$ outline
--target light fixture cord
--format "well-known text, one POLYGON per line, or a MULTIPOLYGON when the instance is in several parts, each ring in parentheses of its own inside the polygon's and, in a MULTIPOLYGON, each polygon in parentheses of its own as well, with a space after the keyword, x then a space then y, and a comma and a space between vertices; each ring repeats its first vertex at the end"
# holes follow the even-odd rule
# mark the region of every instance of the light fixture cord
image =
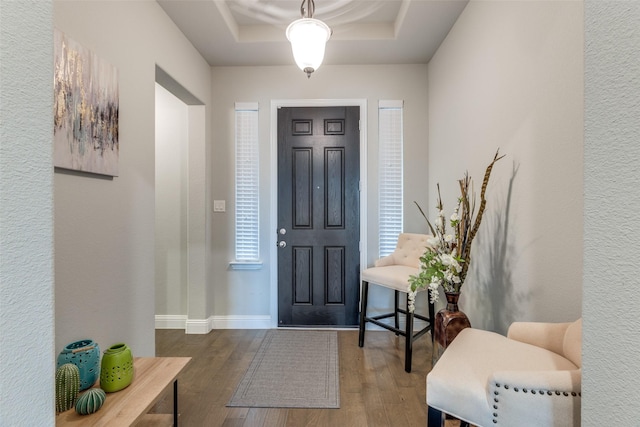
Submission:
POLYGON ((313 18, 313 15, 315 11, 315 5, 313 0, 302 0, 301 9, 300 7, 301 15, 304 18, 313 18), (305 6, 305 2, 306 4, 306 9, 305 6))

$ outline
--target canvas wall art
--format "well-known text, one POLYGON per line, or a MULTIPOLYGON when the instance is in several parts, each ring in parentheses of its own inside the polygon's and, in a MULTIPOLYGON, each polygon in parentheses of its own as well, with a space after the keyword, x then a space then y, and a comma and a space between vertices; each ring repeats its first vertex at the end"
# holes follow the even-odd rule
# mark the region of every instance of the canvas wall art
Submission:
POLYGON ((54 36, 54 58, 55 62, 54 81, 54 166, 62 168, 113 176, 118 176, 119 148, 118 133, 119 97, 118 74, 117 69, 88 49, 56 29, 54 36))

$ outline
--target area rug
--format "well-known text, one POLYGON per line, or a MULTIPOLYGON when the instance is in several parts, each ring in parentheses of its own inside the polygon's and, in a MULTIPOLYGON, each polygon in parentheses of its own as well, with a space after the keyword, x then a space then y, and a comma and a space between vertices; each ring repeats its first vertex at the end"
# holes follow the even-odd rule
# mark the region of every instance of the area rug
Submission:
POLYGON ((288 330, 269 330, 266 335, 261 346, 227 406, 252 407, 301 408, 339 408, 339 377, 337 331, 288 330))

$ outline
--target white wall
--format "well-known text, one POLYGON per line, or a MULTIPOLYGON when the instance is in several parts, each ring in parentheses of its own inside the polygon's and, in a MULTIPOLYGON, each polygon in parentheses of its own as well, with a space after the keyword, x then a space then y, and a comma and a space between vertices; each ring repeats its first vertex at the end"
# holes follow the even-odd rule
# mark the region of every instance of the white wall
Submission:
MULTIPOLYGON (((564 321, 576 319, 581 315, 582 281, 583 185, 583 3, 574 1, 470 1, 429 65, 429 180, 432 190, 440 183, 447 212, 451 212, 458 194, 457 181, 467 169, 475 181, 478 197, 485 169, 498 147, 507 157, 496 164, 487 193, 488 206, 479 232, 473 245, 471 269, 463 289, 461 305, 474 326, 504 332, 513 320, 564 321)), ((429 207, 435 206, 436 195, 431 191, 429 207)))
POLYGON ((6 2, 2 1, 0 14, 0 136, 0 426, 54 425, 54 359, 53 246, 53 227, 52 128, 53 56, 52 1, 24 2, 6 2))
POLYGON ((187 105, 160 85, 156 83, 155 152, 155 196, 155 315, 187 315, 188 243, 188 151, 189 145, 188 127, 189 121, 187 105))
MULTIPOLYGON (((56 350, 60 351, 68 342, 87 337, 93 338, 104 348, 121 341, 128 342, 136 356, 154 355, 154 297, 155 259, 154 255, 155 143, 155 72, 158 65, 206 105, 210 104, 210 68, 155 1, 56 1, 54 5, 54 23, 56 27, 116 67, 119 72, 120 104, 120 176, 113 179, 102 179, 96 176, 62 173, 55 173, 56 350)), ((205 183, 203 167, 200 180, 203 196, 205 183)), ((200 286, 204 288, 204 272, 199 276, 200 286)), ((203 229, 205 208, 203 202, 201 220, 203 229)), ((204 148, 200 158, 205 159, 204 148)))
POLYGON ((640 218, 637 211, 640 206, 640 190, 638 186, 640 155, 640 58, 637 51, 640 44, 640 2, 586 0, 585 5, 585 135, 584 177, 585 187, 583 339, 583 426, 638 425, 640 410, 637 402, 640 379, 640 361, 637 350, 640 346, 640 333, 638 329, 640 306, 640 293, 638 289, 640 273, 640 218))
MULTIPOLYGON (((213 181, 211 198, 227 200, 227 212, 213 214, 214 255, 212 259, 212 315, 224 324, 226 319, 243 319, 246 328, 253 318, 258 326, 260 321, 270 316, 270 265, 276 262, 269 257, 275 241, 275 230, 270 229, 270 198, 274 189, 270 188, 271 167, 270 162, 271 124, 270 109, 272 100, 297 99, 367 99, 368 145, 367 151, 368 165, 368 256, 370 264, 377 256, 377 165, 378 157, 377 134, 377 107, 379 99, 404 99, 405 175, 405 205, 409 206, 413 200, 427 200, 427 83, 426 65, 386 66, 323 66, 308 79, 292 62, 291 66, 273 67, 212 67, 212 86, 215 103, 211 118, 216 132, 214 136, 213 181), (234 259, 234 107, 235 101, 259 101, 260 175, 260 198, 261 216, 260 257, 265 265, 260 271, 230 271, 228 263, 234 259)), ((407 208, 404 230, 425 232, 426 228, 417 211, 407 208)), ((378 300, 375 291, 371 300, 374 309, 378 300)))

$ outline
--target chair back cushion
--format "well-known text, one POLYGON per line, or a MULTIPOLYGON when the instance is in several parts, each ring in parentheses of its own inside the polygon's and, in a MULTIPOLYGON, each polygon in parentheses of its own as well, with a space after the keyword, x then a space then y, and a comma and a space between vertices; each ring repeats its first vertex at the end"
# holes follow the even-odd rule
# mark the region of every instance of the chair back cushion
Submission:
POLYGON ((430 236, 425 234, 405 233, 401 233, 399 236, 396 248, 391 255, 393 258, 393 263, 397 265, 403 265, 415 268, 420 268, 420 258, 425 252, 427 245, 427 240, 430 236))
POLYGON ((571 324, 566 331, 563 343, 563 350, 564 356, 576 365, 576 366, 581 367, 582 332, 582 317, 571 324))

